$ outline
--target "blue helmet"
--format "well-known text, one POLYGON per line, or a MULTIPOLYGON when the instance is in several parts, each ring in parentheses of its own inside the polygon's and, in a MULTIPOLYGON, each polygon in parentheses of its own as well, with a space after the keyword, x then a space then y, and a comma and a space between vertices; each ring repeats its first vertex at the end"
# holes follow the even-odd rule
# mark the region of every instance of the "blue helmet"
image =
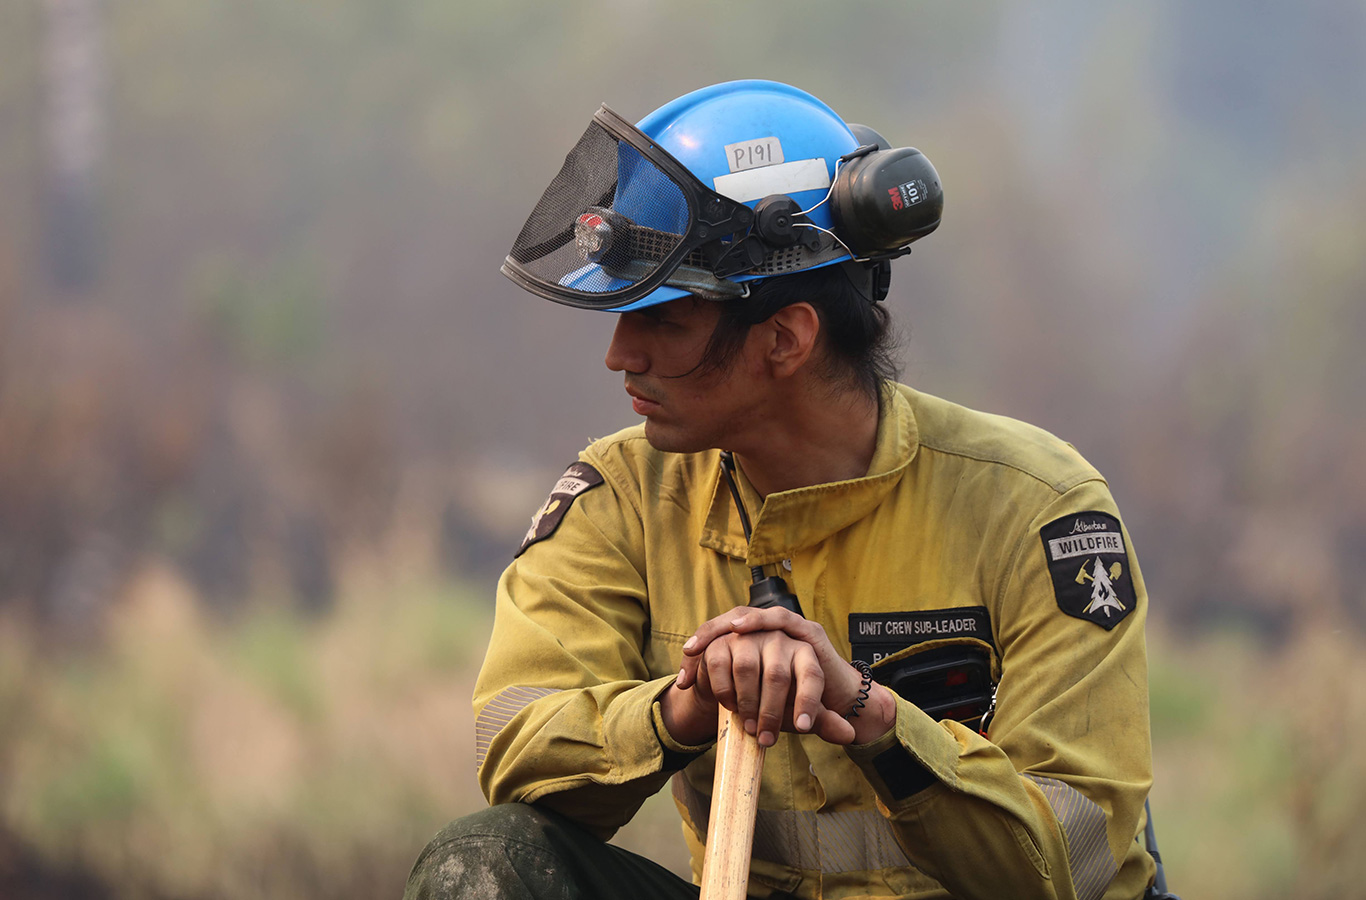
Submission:
POLYGON ((752 79, 709 86, 669 102, 633 126, 604 105, 522 229, 502 272, 525 288, 553 300, 580 307, 627 311, 694 294, 722 300, 746 296, 747 282, 852 260, 884 259, 905 252, 905 245, 937 226, 942 199, 937 176, 919 151, 864 144, 837 114, 814 96, 786 84, 752 79), (918 158, 919 171, 906 166, 906 153, 918 158), (903 213, 919 205, 912 228, 903 213), (931 177, 932 187, 922 176, 898 183, 907 174, 931 177))

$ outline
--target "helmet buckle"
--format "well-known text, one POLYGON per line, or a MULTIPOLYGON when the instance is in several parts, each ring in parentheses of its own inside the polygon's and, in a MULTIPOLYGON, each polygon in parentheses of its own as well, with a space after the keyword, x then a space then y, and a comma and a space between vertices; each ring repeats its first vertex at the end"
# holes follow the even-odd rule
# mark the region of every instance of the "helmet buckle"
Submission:
POLYGON ((740 240, 732 243, 720 253, 712 264, 712 272, 719 278, 724 278, 754 269, 762 263, 767 254, 767 248, 762 240, 754 234, 750 234, 740 240))

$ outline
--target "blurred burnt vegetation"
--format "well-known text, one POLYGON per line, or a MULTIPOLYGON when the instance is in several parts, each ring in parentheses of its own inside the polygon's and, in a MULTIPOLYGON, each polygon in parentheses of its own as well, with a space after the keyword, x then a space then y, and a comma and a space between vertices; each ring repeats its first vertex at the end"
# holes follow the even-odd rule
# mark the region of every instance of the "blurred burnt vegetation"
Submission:
POLYGON ((341 0, 322 8, 273 0, 0 3, 0 896, 359 897, 391 892, 430 829, 474 805, 466 703, 494 580, 553 478, 586 441, 632 422, 617 380, 600 367, 611 320, 526 297, 496 272, 526 214, 601 101, 634 119, 692 87, 736 77, 774 77, 813 91, 846 116, 927 152, 946 182, 946 223, 896 267, 890 304, 905 333, 906 381, 971 406, 1036 422, 1072 442, 1108 476, 1142 559, 1165 654, 1153 682, 1158 745, 1181 757, 1159 777, 1173 863, 1222 874, 1199 881, 1204 896, 1344 896, 1354 870, 1330 851, 1356 830, 1366 790, 1327 724, 1366 735, 1359 699, 1343 695, 1366 631, 1366 358, 1366 172, 1366 10, 1346 0, 1259 4, 1254 16, 1233 0, 1109 9, 1088 4, 782 4, 588 2, 580 4, 341 0), (1254 839, 1220 838, 1222 868, 1195 853, 1221 816, 1255 825, 1254 839), (1318 734, 1311 773, 1288 764, 1292 734, 1318 734))
POLYGON ((828 12, 775 23, 759 12, 728 11, 772 39, 737 63, 738 37, 703 34, 711 6, 647 6, 593 19, 534 7, 350 1, 318 17, 276 2, 183 5, 168 1, 105 9, 98 21, 104 77, 96 96, 106 125, 88 202, 95 277, 85 283, 63 275, 61 222, 72 215, 46 163, 44 21, 35 8, 9 5, 0 15, 0 412, 0 604, 24 606, 42 620, 84 621, 147 553, 173 560, 212 603, 232 607, 265 583, 309 609, 327 609, 340 556, 426 530, 450 569, 487 577, 498 570, 544 485, 587 439, 627 424, 614 380, 598 367, 608 321, 528 299, 497 275, 497 264, 536 195, 600 98, 633 116, 698 82, 760 72, 818 89, 837 107, 936 158, 951 194, 945 227, 898 267, 891 303, 909 333, 907 380, 966 403, 1038 422, 1072 441, 1111 477, 1165 611, 1189 623, 1233 618, 1270 633, 1325 610, 1366 624, 1366 500, 1350 466, 1363 447, 1363 203, 1366 181, 1353 164, 1363 133, 1360 11, 1326 0, 1236 26, 1177 5, 1140 12, 923 12, 910 23, 890 6, 874 6, 888 26, 871 38, 854 17, 828 12), (696 52, 686 66, 662 66, 646 35, 668 33, 696 52), (611 22, 612 65, 584 66, 579 54, 611 22), (851 81, 835 62, 868 43, 865 74, 851 81), (833 48, 806 59, 814 27, 833 48), (1084 42, 1047 37, 1064 21, 1084 42), (656 71, 648 84, 623 72, 656 71))

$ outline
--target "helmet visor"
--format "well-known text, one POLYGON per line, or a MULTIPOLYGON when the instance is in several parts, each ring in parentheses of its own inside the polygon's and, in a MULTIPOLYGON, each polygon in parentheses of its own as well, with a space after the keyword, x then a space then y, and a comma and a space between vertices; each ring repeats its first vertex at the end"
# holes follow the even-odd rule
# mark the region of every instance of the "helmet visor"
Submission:
POLYGON ((707 188, 670 154, 620 116, 603 105, 526 221, 501 271, 521 287, 547 299, 582 308, 614 309, 629 305, 665 284, 701 294, 739 295, 744 289, 730 280, 718 279, 711 270, 724 237, 748 229, 754 219, 751 209, 707 188))

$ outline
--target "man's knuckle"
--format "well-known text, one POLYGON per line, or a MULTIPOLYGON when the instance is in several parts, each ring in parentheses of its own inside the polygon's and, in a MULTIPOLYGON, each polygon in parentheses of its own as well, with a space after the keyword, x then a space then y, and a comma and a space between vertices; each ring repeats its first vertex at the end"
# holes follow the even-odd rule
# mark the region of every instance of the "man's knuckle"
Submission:
POLYGON ((790 670, 785 666, 775 665, 764 668, 763 677, 763 681, 766 686, 777 687, 782 687, 788 684, 791 680, 791 675, 790 670))

